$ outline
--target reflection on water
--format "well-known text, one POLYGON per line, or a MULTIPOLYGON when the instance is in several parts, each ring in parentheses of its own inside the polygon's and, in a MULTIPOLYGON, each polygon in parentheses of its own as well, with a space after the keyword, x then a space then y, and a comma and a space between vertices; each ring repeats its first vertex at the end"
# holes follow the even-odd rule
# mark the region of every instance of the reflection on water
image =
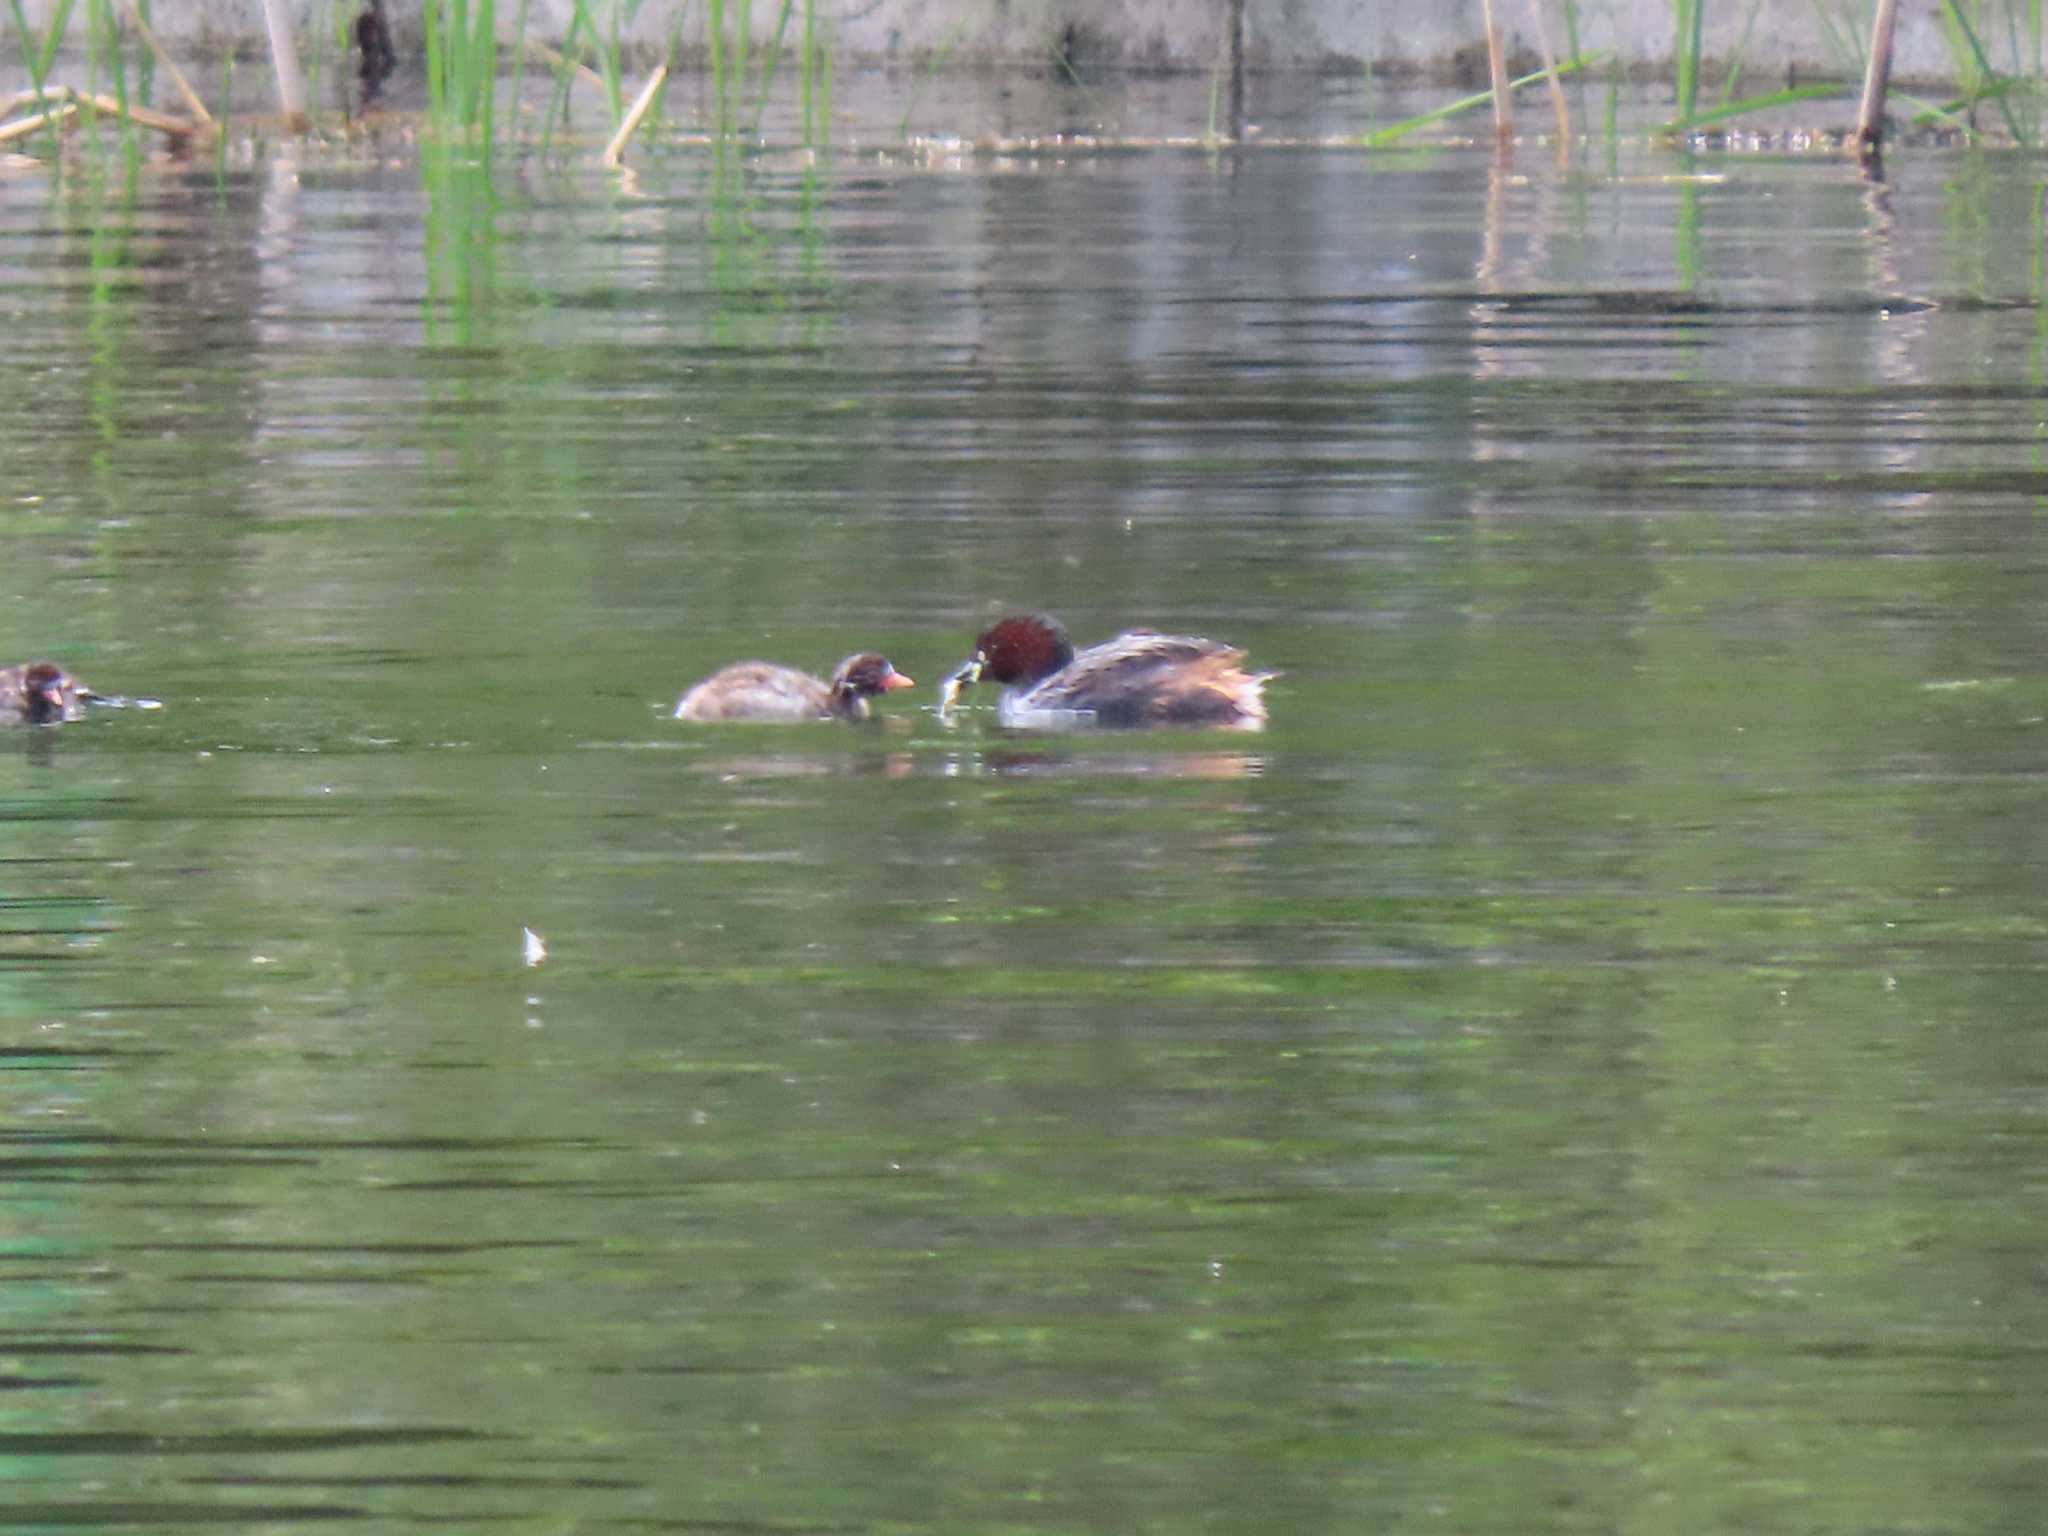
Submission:
MULTIPOLYGON (((1697 1530, 2025 1529, 2036 1519, 2030 1151, 2042 1062, 2030 1004, 2047 950, 2038 810, 2048 639, 2031 560, 2042 484, 2042 179, 2024 159, 1895 156, 1882 199, 1837 161, 1620 149, 1613 177, 1457 149, 919 158, 859 142, 903 113, 901 82, 839 83, 832 151, 812 159, 649 153, 630 186, 555 162, 462 163, 317 150, 110 178, 36 172, 0 205, 10 654, 53 654, 142 707, 0 739, 0 1438, 16 1526, 1032 1530, 1612 1529, 1666 1503, 1697 1530), (940 676, 990 610, 1046 605, 1090 636, 1140 624, 1225 635, 1280 672, 1264 736, 1030 734, 886 700, 871 728, 693 729, 665 718, 681 686, 737 655, 835 656, 872 643, 916 676, 940 676)), ((1051 93, 934 85, 919 117, 1036 132, 1051 93)), ((1168 84, 1057 97, 1062 112, 1139 124, 1187 116, 1168 84)), ((1283 102, 1274 133, 1353 132, 1354 82, 1283 102)))

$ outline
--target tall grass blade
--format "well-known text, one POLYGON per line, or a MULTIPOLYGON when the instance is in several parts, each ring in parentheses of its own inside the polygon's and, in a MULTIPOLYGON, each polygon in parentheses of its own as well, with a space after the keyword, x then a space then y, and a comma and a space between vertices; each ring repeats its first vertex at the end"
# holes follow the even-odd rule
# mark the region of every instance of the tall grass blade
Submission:
POLYGON ((323 84, 332 20, 331 0, 318 0, 311 30, 314 50, 308 77, 309 123, 317 124, 317 105, 323 98, 323 84))
MULTIPOLYGON (((37 114, 47 117, 52 110, 44 95, 49 66, 46 61, 54 58, 55 50, 46 38, 43 46, 38 48, 33 45, 34 33, 27 20, 22 0, 10 0, 15 20, 17 38, 21 49, 24 67, 31 80, 37 114)), ((69 0, 62 0, 59 11, 51 16, 51 37, 57 36, 60 23, 68 24, 69 0)), ((56 135, 56 118, 50 117, 47 123, 55 140, 56 135)))
MULTIPOLYGON (((1943 0, 1944 12, 1967 43, 1976 67, 1987 82, 2000 82, 2001 78, 1990 65, 1975 31, 1970 25, 1957 0, 1943 0)), ((2001 90, 1984 92, 1992 96, 2016 144, 2032 148, 2029 138, 2024 135, 2007 99, 2007 91, 2001 90)))
POLYGON ((512 65, 512 95, 509 109, 513 125, 513 134, 518 134, 523 101, 523 85, 527 70, 527 56, 526 49, 529 0, 518 0, 511 53, 512 65))
POLYGON ((428 99, 428 117, 430 123, 445 128, 447 117, 445 44, 442 33, 440 0, 427 0, 422 8, 428 99))
POLYGON ((914 111, 919 90, 944 68, 956 43, 964 31, 966 24, 963 20, 948 36, 934 55, 928 58, 919 68, 913 79, 912 87, 899 127, 899 136, 907 140, 910 136, 909 123, 914 111))
POLYGON ((1753 0, 1744 17, 1743 25, 1735 46, 1730 55, 1728 66, 1721 84, 1720 99, 1723 105, 1734 99, 1748 48, 1763 0, 1753 0))
MULTIPOLYGON (((1387 147, 1421 129, 1489 104, 1493 93, 1488 90, 1465 97, 1360 136, 1354 142, 1366 148, 1387 147)), ((1573 58, 1559 63, 1556 72, 1560 77, 1576 72, 1608 58, 1606 54, 1573 58)), ((1545 79, 1550 71, 1539 70, 1510 81, 1509 90, 1516 90, 1545 79)), ((1609 121, 1612 130, 1613 108, 1610 104, 1609 121)))
MULTIPOLYGON (((31 78, 38 90, 48 78, 58 51, 68 30, 75 0, 60 0, 52 13, 35 61, 30 67, 31 78)), ((33 36, 17 3, 16 11, 24 40, 33 36)))
POLYGON ((170 80, 195 122, 202 128, 213 125, 213 116, 155 33, 146 16, 131 1, 125 7, 130 23, 170 80))
MULTIPOLYGON (((130 114, 125 55, 120 41, 118 23, 110 0, 88 0, 88 30, 92 77, 95 85, 104 60, 112 90, 113 115, 118 119, 121 146, 127 173, 132 179, 140 167, 140 144, 135 120, 130 114)), ((96 101, 92 108, 96 117, 100 108, 96 101)))
POLYGON ((1678 49, 1675 62, 1677 103, 1675 121, 1690 122, 1696 113, 1703 29, 1703 7, 1706 0, 1672 0, 1677 33, 1678 49))
POLYGON ((216 159, 215 170, 217 190, 224 196, 226 176, 228 144, 227 124, 232 104, 232 82, 235 63, 234 50, 230 47, 223 50, 223 63, 220 88, 220 113, 216 121, 216 159))
POLYGON ((1845 87, 1839 84, 1817 84, 1757 95, 1697 112, 1689 119, 1682 121, 1675 119, 1663 125, 1662 131, 1669 134, 1679 134, 1744 115, 1804 101, 1835 99, 1843 94, 1845 87))
POLYGON ((743 92, 749 67, 751 47, 751 0, 735 0, 735 23, 731 75, 736 87, 743 92))
MULTIPOLYGON (((1578 0, 1563 0, 1562 9, 1566 34, 1566 45, 1565 52, 1567 57, 1577 57, 1581 51, 1578 0)), ((1576 83, 1579 92, 1581 113, 1585 114, 1584 81, 1582 76, 1576 83)))
POLYGON ((807 147, 814 142, 814 85, 815 0, 804 0, 804 9, 799 66, 799 88, 802 140, 807 147))
POLYGON ((712 129, 713 137, 722 141, 729 131, 731 117, 727 86, 728 72, 725 51, 725 13, 724 0, 708 0, 708 43, 714 119, 712 129))
POLYGON ((760 84, 749 134, 751 138, 759 139, 761 124, 773 81, 778 68, 789 23, 794 12, 794 0, 783 0, 762 61, 760 84))
POLYGON ((614 0, 610 15, 610 23, 606 45, 600 49, 600 65, 610 103, 612 121, 616 123, 621 120, 626 109, 623 80, 622 46, 623 0, 614 0))

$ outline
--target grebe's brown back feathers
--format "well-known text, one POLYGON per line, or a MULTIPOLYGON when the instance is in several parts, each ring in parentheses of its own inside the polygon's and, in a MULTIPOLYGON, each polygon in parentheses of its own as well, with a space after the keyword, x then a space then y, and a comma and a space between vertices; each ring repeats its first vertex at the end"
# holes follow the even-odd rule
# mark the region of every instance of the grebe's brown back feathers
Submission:
POLYGON ((1244 671, 1245 650, 1206 638, 1135 630, 1076 654, 1059 623, 1041 615, 1017 615, 1002 620, 979 636, 973 657, 945 681, 941 709, 949 707, 962 689, 982 680, 1010 685, 999 703, 1004 723, 1022 726, 1090 725, 1109 728, 1172 726, 1257 730, 1266 722, 1263 686, 1275 674, 1244 671))
POLYGON ((834 718, 858 721, 869 717, 868 697, 915 686, 913 680, 896 671, 887 658, 871 651, 845 658, 827 682, 797 669, 759 661, 745 661, 727 666, 689 689, 678 702, 672 718, 694 722, 741 721, 793 722, 834 718))

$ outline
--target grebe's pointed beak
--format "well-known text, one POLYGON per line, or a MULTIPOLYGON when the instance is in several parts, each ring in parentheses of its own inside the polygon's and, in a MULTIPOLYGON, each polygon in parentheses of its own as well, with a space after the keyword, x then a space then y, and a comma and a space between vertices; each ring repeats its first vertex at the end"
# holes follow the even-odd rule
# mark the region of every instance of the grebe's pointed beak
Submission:
POLYGON ((883 691, 896 691, 916 687, 915 680, 900 672, 892 669, 882 683, 883 691))
POLYGON ((949 712, 964 689, 978 682, 985 658, 978 653, 943 680, 940 689, 939 710, 941 714, 949 712))

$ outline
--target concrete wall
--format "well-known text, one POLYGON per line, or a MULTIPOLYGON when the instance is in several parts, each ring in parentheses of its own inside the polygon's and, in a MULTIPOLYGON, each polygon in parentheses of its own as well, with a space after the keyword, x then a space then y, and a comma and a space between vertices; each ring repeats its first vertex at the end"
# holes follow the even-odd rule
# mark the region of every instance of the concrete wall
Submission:
MULTIPOLYGON (((843 62, 918 61, 942 53, 951 64, 1046 62, 1058 49, 1096 66, 1191 71, 1210 69, 1224 51, 1231 0, 811 0, 836 53, 843 62)), ((1377 69, 1471 79, 1481 36, 1481 0, 1243 0, 1248 63, 1263 69, 1350 70, 1370 61, 1377 69)), ((1866 35, 1875 0, 1778 0, 1758 6, 1743 0, 1706 0, 1705 49, 1712 59, 1740 54, 1753 80, 1852 72, 1821 19, 1854 46, 1866 35)), ((1590 50, 1616 50, 1633 70, 1667 72, 1675 50, 1670 0, 1579 0, 1581 45, 1590 50)), ((216 50, 229 40, 265 46, 259 0, 154 0, 155 25, 166 39, 216 50)), ((1954 70, 1938 22, 1938 0, 1903 0, 1894 73, 1901 78, 1947 78, 1954 70)), ((647 48, 660 48, 681 13, 686 47, 701 44, 707 7, 699 0, 645 0, 628 35, 647 48)), ((1975 0, 1996 67, 2011 68, 1999 41, 2009 36, 2005 12, 2025 0, 1975 0)), ((571 0, 530 0, 529 27, 541 37, 559 38, 573 11, 571 0)), ((1532 0, 1499 0, 1498 12, 1517 49, 1533 49, 1532 0)), ((402 46, 417 43, 421 0, 387 0, 402 46)), ((303 29, 362 0, 290 0, 303 29)), ((1553 47, 1565 48, 1562 0, 1542 0, 1553 47)), ((776 0, 754 0, 755 33, 768 36, 779 8, 776 0)), ((40 26, 57 0, 27 0, 31 21, 40 26)), ((511 16, 513 0, 500 0, 501 14, 511 16)), ((602 15, 611 0, 593 0, 602 15)))

